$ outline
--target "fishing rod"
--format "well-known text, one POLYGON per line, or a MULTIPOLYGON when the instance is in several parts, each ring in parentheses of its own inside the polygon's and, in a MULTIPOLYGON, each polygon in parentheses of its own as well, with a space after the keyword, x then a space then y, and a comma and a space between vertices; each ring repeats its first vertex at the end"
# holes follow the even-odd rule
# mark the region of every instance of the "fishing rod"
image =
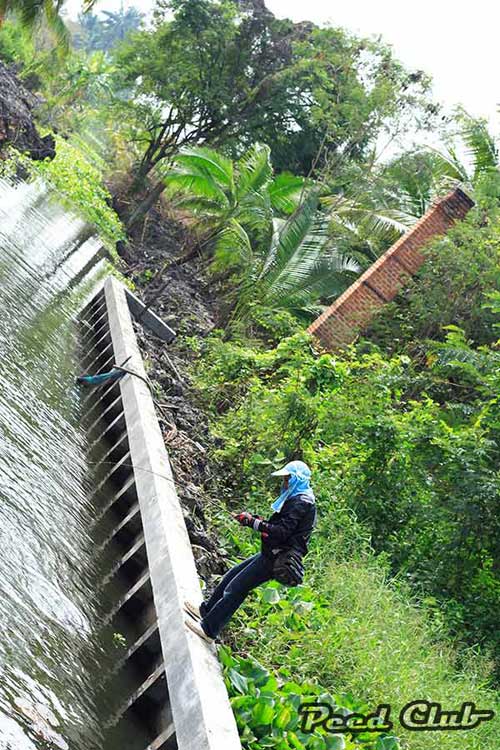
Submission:
MULTIPOLYGON (((147 376, 143 376, 135 372, 124 367, 131 358, 132 354, 120 364, 114 364, 111 370, 107 373, 103 373, 102 376, 108 376, 106 380, 112 379, 112 373, 116 370, 121 371, 120 378, 127 374, 137 377, 145 383, 150 391, 154 405, 158 409, 168 425, 172 426, 167 417, 161 405, 153 397, 154 392, 152 384, 147 376)), ((176 484, 186 487, 186 484, 179 480, 176 481, 170 477, 159 473, 145 467, 139 467, 129 463, 120 463, 121 466, 132 468, 135 471, 142 471, 166 480, 172 484, 175 490, 176 484)), ((229 511, 221 501, 216 498, 212 498, 212 500, 226 516, 230 516, 234 520, 235 516, 229 511)), ((101 461, 95 462, 87 461, 87 465, 116 465, 117 462, 105 461, 101 461)), ((80 380, 77 378, 77 382, 90 382, 80 380)), ((87 376, 90 377, 100 377, 98 376, 87 376)))

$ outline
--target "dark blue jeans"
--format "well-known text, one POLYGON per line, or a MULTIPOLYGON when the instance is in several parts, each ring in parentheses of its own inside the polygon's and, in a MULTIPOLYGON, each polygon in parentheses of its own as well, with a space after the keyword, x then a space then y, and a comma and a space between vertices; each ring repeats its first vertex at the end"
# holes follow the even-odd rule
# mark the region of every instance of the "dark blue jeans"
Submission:
POLYGON ((207 602, 201 605, 200 610, 203 628, 209 636, 215 638, 228 622, 234 613, 242 603, 250 591, 263 583, 272 579, 273 560, 259 553, 231 568, 222 579, 207 602))

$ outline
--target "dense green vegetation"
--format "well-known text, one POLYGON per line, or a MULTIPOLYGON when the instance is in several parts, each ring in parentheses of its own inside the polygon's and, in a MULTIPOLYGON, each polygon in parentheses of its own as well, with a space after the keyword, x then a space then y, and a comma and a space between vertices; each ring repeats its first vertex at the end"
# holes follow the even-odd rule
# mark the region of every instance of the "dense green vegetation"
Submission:
MULTIPOLYGON (((489 704, 495 699, 484 688, 499 652, 498 631, 500 580, 498 576, 499 542, 497 509, 499 492, 498 329, 498 273, 500 227, 493 211, 487 224, 482 210, 429 248, 429 260, 418 278, 373 326, 370 337, 343 355, 315 354, 303 332, 282 340, 274 349, 213 336, 202 349, 196 383, 212 416, 219 476, 230 477, 225 494, 264 514, 270 501, 269 472, 288 458, 302 458, 312 466, 321 518, 308 563, 308 588, 297 597, 307 603, 301 618, 285 593, 270 597, 267 589, 240 617, 239 648, 255 653, 254 626, 261 635, 257 652, 266 665, 287 665, 296 681, 315 679, 327 690, 359 696, 373 705, 386 699, 400 708, 409 694, 432 694, 434 700, 459 702, 471 694, 489 704), (269 616, 261 616, 264 601, 269 616)), ((456 747, 453 735, 405 737, 410 747, 456 747)), ((461 739, 461 747, 494 747, 494 728, 486 727, 461 739)), ((224 528, 236 549, 241 549, 242 537, 224 528)))
MULTIPOLYGON (((342 30, 281 21, 257 4, 244 10, 229 0, 174 0, 158 3, 150 26, 137 11, 84 15, 61 34, 59 3, 3 3, 0 12, 11 11, 0 27, 0 59, 17 65, 25 83, 42 97, 38 127, 58 132, 56 159, 34 166, 19 158, 1 163, 4 174, 21 169, 44 177, 113 244, 138 228, 154 205, 186 221, 186 231, 220 292, 221 329, 205 339, 184 341, 194 357, 192 379, 196 396, 208 414, 215 447, 210 458, 221 480, 216 489, 229 508, 266 513, 274 491, 268 473, 287 459, 301 458, 312 465, 320 522, 308 557, 306 585, 290 591, 271 583, 249 598, 235 619, 221 657, 245 749, 350 750, 361 745, 374 750, 457 750, 455 732, 408 733, 396 725, 394 735, 356 737, 301 733, 298 710, 302 696, 316 695, 344 710, 373 711, 378 703, 391 703, 395 715, 406 702, 420 698, 440 701, 451 710, 467 699, 486 709, 497 706, 500 601, 499 482, 500 178, 497 146, 484 124, 458 109, 451 120, 442 120, 425 73, 406 70, 382 42, 359 38, 342 30), (304 331, 307 323, 458 180, 473 194, 477 205, 464 222, 426 248, 427 262, 415 279, 347 351, 333 355, 318 351, 304 331), (411 128, 416 141, 390 158, 377 158, 378 149, 411 128), (420 133, 440 123, 441 149, 423 148, 420 133), (72 41, 53 55, 54 31, 72 41)), ((234 558, 254 551, 256 542, 214 506, 207 514, 234 558)), ((494 750, 495 726, 491 722, 459 735, 461 749, 494 750)))

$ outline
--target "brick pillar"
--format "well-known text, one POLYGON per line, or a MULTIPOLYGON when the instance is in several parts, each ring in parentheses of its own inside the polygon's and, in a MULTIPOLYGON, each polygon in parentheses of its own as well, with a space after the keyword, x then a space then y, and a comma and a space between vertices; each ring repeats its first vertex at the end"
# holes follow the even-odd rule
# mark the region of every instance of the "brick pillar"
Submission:
POLYGON ((464 218, 475 202, 459 188, 457 188, 436 202, 414 226, 382 255, 320 316, 308 327, 308 332, 314 335, 325 349, 334 350, 352 342, 356 336, 371 320, 374 314, 385 304, 393 299, 402 287, 417 271, 426 258, 419 250, 433 237, 445 234, 455 222, 464 218))

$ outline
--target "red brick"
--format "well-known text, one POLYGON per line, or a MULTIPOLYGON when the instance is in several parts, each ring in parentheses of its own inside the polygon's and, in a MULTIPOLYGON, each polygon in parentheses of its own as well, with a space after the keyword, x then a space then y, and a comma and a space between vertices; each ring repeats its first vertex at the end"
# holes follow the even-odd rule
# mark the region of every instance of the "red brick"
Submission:
POLYGON ((464 192, 457 188, 434 204, 424 216, 419 219, 411 230, 401 238, 379 258, 309 327, 308 331, 316 337, 325 348, 332 350, 353 341, 358 333, 372 318, 374 314, 385 302, 393 299, 412 274, 418 270, 425 260, 425 256, 419 251, 431 238, 446 233, 456 221, 464 218, 474 203, 464 192))

